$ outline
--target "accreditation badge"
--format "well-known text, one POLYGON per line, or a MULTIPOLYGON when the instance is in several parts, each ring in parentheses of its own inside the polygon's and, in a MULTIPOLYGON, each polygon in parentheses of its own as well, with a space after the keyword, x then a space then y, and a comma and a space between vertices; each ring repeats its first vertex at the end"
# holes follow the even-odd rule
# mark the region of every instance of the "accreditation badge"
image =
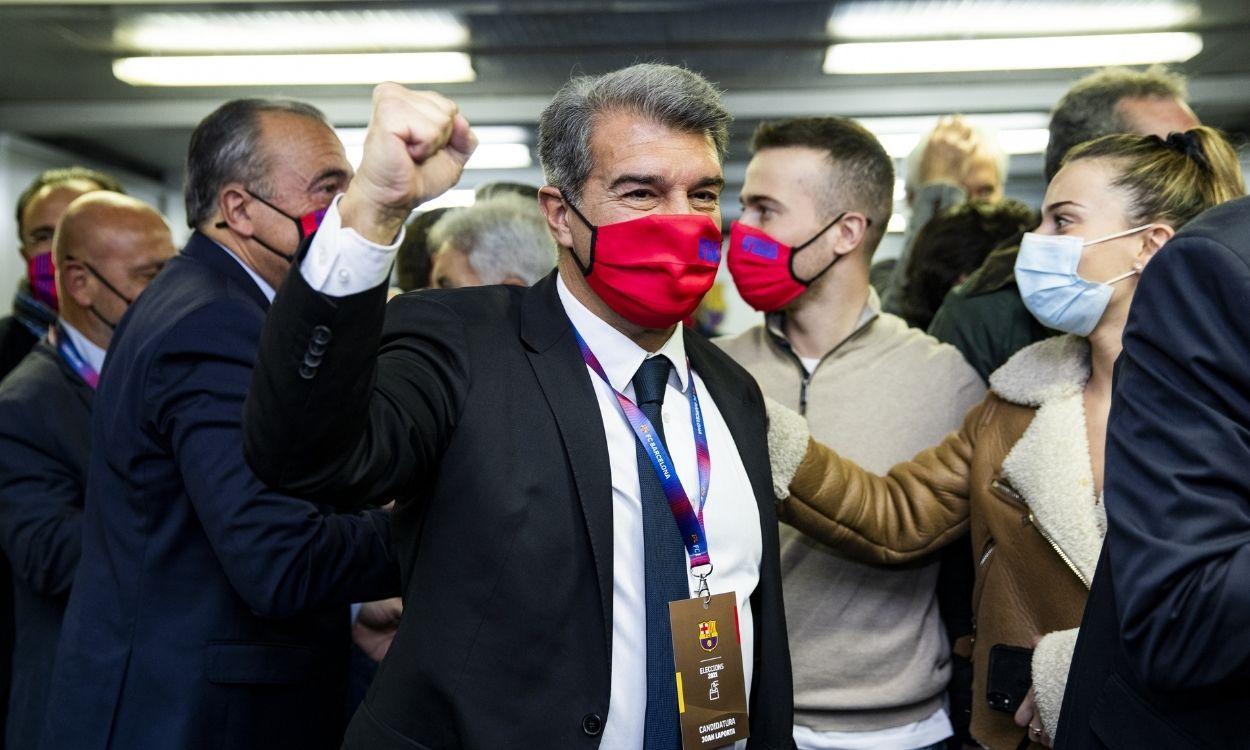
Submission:
POLYGON ((669 603, 683 750, 700 750, 724 747, 749 736, 748 715, 736 594, 731 592, 703 598, 699 597, 669 603))

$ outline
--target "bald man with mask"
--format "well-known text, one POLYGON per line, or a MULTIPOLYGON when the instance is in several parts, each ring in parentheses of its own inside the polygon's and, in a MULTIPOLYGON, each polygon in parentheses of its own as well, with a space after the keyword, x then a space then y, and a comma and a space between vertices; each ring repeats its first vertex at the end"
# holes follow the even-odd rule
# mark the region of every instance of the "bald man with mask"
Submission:
POLYGON ((0 386, 0 546, 12 561, 17 635, 5 746, 12 748, 38 748, 44 718, 49 675, 65 607, 81 550, 81 519, 90 442, 90 415, 94 391, 115 327, 129 305, 175 253, 171 232, 159 213, 140 200, 100 190, 83 195, 71 203, 58 224, 53 242, 60 315, 46 336, 0 386))

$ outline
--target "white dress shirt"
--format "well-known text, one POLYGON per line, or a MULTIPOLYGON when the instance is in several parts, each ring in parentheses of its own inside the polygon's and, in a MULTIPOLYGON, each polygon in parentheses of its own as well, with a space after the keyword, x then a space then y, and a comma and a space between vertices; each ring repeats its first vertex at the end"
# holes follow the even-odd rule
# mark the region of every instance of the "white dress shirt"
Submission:
MULTIPOLYGON (((609 452, 612 492, 613 530, 613 611, 609 711, 600 745, 601 750, 637 750, 642 747, 646 705, 646 624, 644 552, 641 497, 634 434, 610 387, 587 366, 586 371, 594 384, 609 452)), ((692 373, 706 425, 712 467, 704 520, 714 572, 708 581, 712 593, 737 593, 746 690, 749 699, 752 682, 754 634, 750 597, 758 585, 762 543, 758 509, 750 481, 725 421, 699 375, 692 373)), ((369 243, 352 230, 342 228, 336 200, 329 209, 300 270, 312 288, 335 297, 369 290, 385 282, 399 241, 387 248, 369 243)), ((690 376, 680 327, 656 355, 668 356, 673 366, 661 412, 666 441, 679 477, 688 494, 697 496, 698 472, 689 400, 690 376)), ((600 362, 613 387, 632 399, 632 379, 648 353, 581 304, 558 278, 557 291, 566 313, 600 362)), ((688 582, 692 597, 698 581, 691 577, 688 582)))
POLYGON ((77 351, 91 368, 98 374, 102 371, 107 351, 91 341, 82 333, 62 318, 58 318, 60 325, 67 335, 77 351))

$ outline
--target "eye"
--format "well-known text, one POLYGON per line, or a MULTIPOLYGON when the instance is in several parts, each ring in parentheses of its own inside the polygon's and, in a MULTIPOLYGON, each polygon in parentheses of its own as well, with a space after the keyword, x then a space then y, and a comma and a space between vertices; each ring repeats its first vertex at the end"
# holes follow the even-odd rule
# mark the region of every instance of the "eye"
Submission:
POLYGON ((639 189, 632 190, 625 194, 625 198, 636 200, 645 200, 655 197, 654 191, 644 188, 637 188, 639 189))

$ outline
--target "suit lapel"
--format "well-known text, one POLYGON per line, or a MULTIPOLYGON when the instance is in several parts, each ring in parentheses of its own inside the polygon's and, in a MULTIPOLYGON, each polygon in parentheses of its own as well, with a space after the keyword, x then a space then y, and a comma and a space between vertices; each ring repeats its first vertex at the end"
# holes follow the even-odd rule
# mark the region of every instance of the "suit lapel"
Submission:
POLYGON ((607 643, 611 644, 613 579, 613 529, 611 473, 606 439, 594 388, 572 333, 570 324, 558 297, 553 273, 528 290, 522 304, 521 336, 526 345, 526 354, 558 426, 569 462, 586 524, 599 585, 607 643))

